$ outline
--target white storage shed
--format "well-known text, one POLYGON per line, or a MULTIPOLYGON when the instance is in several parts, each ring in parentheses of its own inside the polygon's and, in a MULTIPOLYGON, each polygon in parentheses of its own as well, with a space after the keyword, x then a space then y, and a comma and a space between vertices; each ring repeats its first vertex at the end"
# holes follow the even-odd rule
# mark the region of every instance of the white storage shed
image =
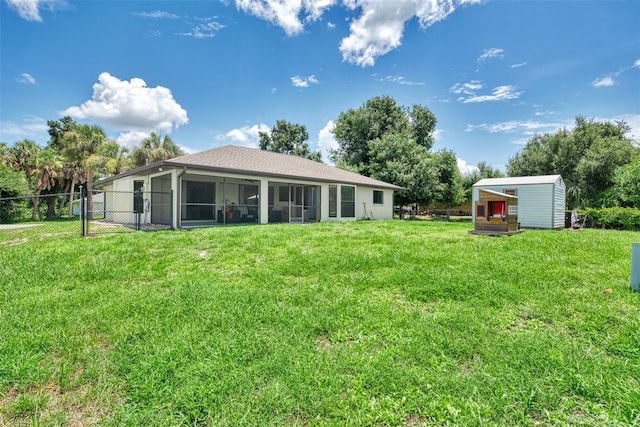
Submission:
MULTIPOLYGON (((518 197, 518 220, 521 228, 532 228, 553 229, 564 228, 565 222, 566 188, 561 175, 547 175, 543 176, 510 177, 506 178, 485 178, 473 185, 473 207, 479 199, 479 189, 495 191, 518 197)), ((475 225, 476 212, 472 209, 473 221, 475 225)))

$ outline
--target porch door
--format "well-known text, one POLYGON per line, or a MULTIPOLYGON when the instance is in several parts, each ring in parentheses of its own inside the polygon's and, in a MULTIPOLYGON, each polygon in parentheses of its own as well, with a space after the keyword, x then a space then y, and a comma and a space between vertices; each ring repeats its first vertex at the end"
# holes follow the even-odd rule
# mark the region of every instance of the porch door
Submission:
POLYGON ((300 223, 304 222, 303 214, 304 202, 304 187, 301 185, 296 185, 290 184, 290 204, 289 213, 290 211, 289 220, 292 223, 300 223))

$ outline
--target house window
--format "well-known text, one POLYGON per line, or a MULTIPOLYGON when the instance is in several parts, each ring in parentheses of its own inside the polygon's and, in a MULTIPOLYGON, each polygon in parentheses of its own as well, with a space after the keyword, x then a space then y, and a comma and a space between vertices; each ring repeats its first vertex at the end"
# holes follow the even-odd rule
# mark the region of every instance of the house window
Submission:
POLYGON ((517 189, 504 189, 503 192, 505 194, 513 196, 517 196, 517 189))
POLYGON ((273 186, 269 186, 268 189, 268 204, 269 206, 273 206, 274 204, 274 188, 273 186))
POLYGON ((355 217, 355 187, 351 186, 341 186, 341 217, 346 218, 351 218, 355 217))
POLYGON ((476 208, 476 217, 484 217, 485 215, 485 205, 477 205, 476 208))
POLYGON ((383 191, 377 190, 373 190, 373 204, 383 204, 383 191))
POLYGON ((337 186, 335 185, 329 185, 329 217, 333 218, 337 217, 337 186))

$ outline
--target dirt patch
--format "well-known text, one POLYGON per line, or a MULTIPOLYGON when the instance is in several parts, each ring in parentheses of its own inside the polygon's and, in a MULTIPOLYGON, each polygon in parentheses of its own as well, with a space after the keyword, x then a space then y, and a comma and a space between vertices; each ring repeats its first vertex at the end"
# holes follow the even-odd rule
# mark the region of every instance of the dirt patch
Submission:
POLYGON ((27 238, 18 238, 20 239, 15 239, 5 242, 5 244, 10 246, 15 245, 23 244, 29 241, 28 240, 27 238))
POLYGON ((318 345, 319 349, 324 351, 328 350, 331 346, 331 342, 328 337, 324 336, 326 335, 320 335, 318 339, 318 345))
MULTIPOLYGON (((0 400, 0 425, 33 424, 57 424, 56 420, 65 419, 64 426, 82 427, 96 424, 110 414, 107 408, 99 404, 92 399, 92 388, 87 384, 82 383, 76 386, 62 389, 58 383, 51 382, 44 385, 32 386, 22 391, 15 387, 10 388, 0 400)), ((79 377, 80 373, 73 377, 79 377)))
POLYGON ((417 416, 412 416, 408 418, 407 418, 403 424, 403 427, 419 427, 427 425, 427 420, 417 416))

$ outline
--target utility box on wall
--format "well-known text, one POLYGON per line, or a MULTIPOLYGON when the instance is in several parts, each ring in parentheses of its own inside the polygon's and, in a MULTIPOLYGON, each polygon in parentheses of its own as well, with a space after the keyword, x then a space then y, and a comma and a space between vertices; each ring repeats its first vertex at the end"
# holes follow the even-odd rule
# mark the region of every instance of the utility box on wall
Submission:
POLYGON ((640 243, 632 243, 631 262, 630 287, 633 291, 640 292, 640 243))

